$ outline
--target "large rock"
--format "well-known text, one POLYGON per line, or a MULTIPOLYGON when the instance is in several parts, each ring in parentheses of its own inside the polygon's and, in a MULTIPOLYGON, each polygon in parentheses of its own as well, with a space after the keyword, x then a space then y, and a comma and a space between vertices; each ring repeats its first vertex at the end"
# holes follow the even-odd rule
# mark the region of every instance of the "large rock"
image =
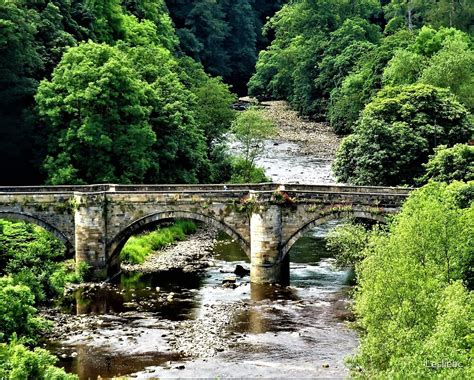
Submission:
POLYGON ((234 271, 234 275, 235 274, 240 277, 242 277, 250 275, 250 270, 247 269, 240 265, 237 265, 234 271))

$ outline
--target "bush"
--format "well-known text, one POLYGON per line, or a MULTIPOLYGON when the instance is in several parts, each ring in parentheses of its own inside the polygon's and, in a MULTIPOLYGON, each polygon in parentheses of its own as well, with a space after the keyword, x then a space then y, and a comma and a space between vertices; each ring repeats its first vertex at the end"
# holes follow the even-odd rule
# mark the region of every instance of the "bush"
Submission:
POLYGON ((232 183, 257 183, 270 182, 271 180, 265 174, 265 170, 252 164, 243 158, 236 158, 233 163, 232 168, 232 175, 230 181, 232 183))
POLYGON ((143 263, 148 255, 171 244, 176 241, 181 241, 185 240, 186 236, 193 233, 198 229, 194 222, 187 220, 179 220, 170 227, 160 228, 154 231, 138 236, 132 236, 127 242, 120 253, 120 257, 122 261, 135 264, 143 263))
POLYGON ((411 194, 389 228, 389 234, 372 232, 364 253, 366 257, 356 268, 359 283, 355 295, 355 310, 363 332, 359 352, 351 361, 354 368, 353 377, 374 378, 436 378, 463 379, 472 377, 474 366, 470 356, 473 348, 472 329, 472 317, 474 310, 474 300, 470 291, 473 285, 467 276, 472 260, 472 253, 474 249, 474 202, 468 208, 460 208, 457 202, 457 194, 474 185, 457 182, 450 185, 431 183, 411 194), (454 368, 442 363, 454 363, 454 368))
POLYGON ((32 379, 39 380, 73 380, 77 379, 77 375, 68 374, 62 369, 53 366, 58 360, 47 351, 40 348, 36 348, 32 351, 20 344, 13 342, 8 345, 4 344, 0 344, 0 378, 12 380, 32 379))
POLYGON ((418 84, 384 89, 378 95, 364 110, 356 125, 354 135, 347 137, 339 148, 334 166, 334 171, 339 181, 360 185, 389 185, 412 184, 423 172, 422 164, 426 163, 436 147, 442 144, 450 146, 468 141, 474 130, 468 112, 449 91, 427 85, 418 84))
POLYGON ((37 338, 38 331, 46 326, 42 319, 35 317, 36 311, 34 304, 35 299, 33 294, 29 288, 25 285, 15 283, 11 277, 0 277, 0 342, 7 342, 16 335, 23 337, 27 341, 34 342, 37 338))
POLYGON ((447 148, 446 146, 440 146, 435 149, 435 154, 431 156, 429 161, 424 165, 426 172, 420 180, 421 183, 427 183, 430 179, 439 182, 451 182, 457 180, 466 181, 470 181, 474 180, 474 146, 470 146, 463 144, 458 144, 451 148, 447 148))
POLYGON ((329 251, 333 253, 336 259, 336 266, 340 268, 353 267, 364 258, 363 253, 368 237, 368 233, 362 225, 358 224, 344 224, 335 228, 328 233, 326 245, 329 251))

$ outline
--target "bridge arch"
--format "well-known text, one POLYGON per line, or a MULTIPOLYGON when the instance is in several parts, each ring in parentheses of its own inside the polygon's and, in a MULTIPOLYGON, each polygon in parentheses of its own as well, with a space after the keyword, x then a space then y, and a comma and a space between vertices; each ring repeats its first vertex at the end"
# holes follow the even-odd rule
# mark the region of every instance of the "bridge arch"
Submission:
POLYGON ((250 256, 250 244, 237 232, 226 224, 214 218, 202 214, 190 212, 178 211, 167 211, 150 214, 132 222, 115 236, 111 240, 108 244, 107 248, 108 256, 108 261, 113 265, 117 265, 116 261, 119 253, 129 238, 137 232, 141 230, 147 225, 156 222, 163 222, 178 219, 189 219, 203 222, 213 226, 224 232, 237 241, 249 258, 250 256))
POLYGON ((342 212, 340 211, 338 212, 334 212, 330 214, 322 216, 320 215, 302 225, 287 241, 282 244, 282 260, 286 256, 296 242, 298 240, 307 232, 315 227, 326 223, 333 220, 342 220, 354 218, 364 219, 373 221, 385 224, 387 223, 387 219, 386 215, 377 213, 377 214, 371 212, 363 211, 346 211, 342 212))
POLYGON ((31 223, 39 226, 46 230, 52 234, 57 238, 65 245, 66 249, 66 253, 69 254, 73 252, 73 245, 66 235, 59 230, 58 229, 42 219, 33 215, 27 213, 17 212, 8 212, 0 211, 0 219, 5 219, 13 221, 23 221, 31 223))

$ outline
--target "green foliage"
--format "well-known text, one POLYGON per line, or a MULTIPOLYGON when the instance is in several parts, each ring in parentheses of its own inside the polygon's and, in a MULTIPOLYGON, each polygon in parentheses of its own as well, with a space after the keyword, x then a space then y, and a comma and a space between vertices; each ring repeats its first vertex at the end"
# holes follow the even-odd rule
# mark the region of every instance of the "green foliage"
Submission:
POLYGON ((35 303, 43 302, 50 300, 63 293, 65 282, 82 282, 87 279, 87 264, 82 264, 74 270, 74 263, 64 264, 65 247, 59 240, 43 229, 32 224, 21 222, 12 222, 0 219, 0 275, 9 275, 13 280, 15 284, 28 286, 34 296, 35 303))
POLYGON ((196 232, 197 228, 196 224, 194 222, 187 220, 179 220, 169 227, 159 228, 154 231, 137 236, 132 236, 127 242, 120 253, 120 257, 122 261, 135 264, 143 263, 148 255, 149 256, 153 252, 161 249, 171 244, 176 241, 180 241, 185 240, 186 236, 196 232))
POLYGON ((367 243, 368 233, 363 225, 352 223, 342 225, 338 226, 330 231, 327 236, 326 245, 327 249, 332 252, 336 260, 336 266, 340 268, 353 267, 364 259, 363 251, 367 243))
POLYGON ((351 362, 355 370, 352 375, 363 378, 470 378, 474 367, 471 359, 472 345, 472 317, 474 310, 472 294, 472 278, 467 278, 472 262, 474 223, 474 202, 468 208, 459 208, 455 196, 469 185, 457 182, 450 185, 432 183, 412 193, 399 214, 389 228, 389 233, 372 233, 365 251, 365 258, 356 268, 359 282, 355 296, 355 309, 363 333, 359 352, 351 362))
POLYGON ((448 88, 454 93, 463 104, 470 108, 474 107, 474 93, 472 89, 474 85, 474 54, 470 46, 470 39, 468 35, 453 28, 442 28, 437 30, 424 26, 419 32, 413 43, 404 49, 398 50, 388 63, 383 74, 385 85, 392 85, 411 84, 417 81, 439 87, 448 88))
POLYGON ((188 56, 203 64, 206 71, 211 74, 223 77, 226 83, 230 84, 236 93, 245 94, 247 81, 253 73, 258 50, 268 45, 268 38, 261 33, 262 26, 267 21, 267 17, 273 15, 281 6, 284 0, 271 1, 263 0, 239 0, 235 1, 225 0, 219 1, 199 0, 190 2, 185 0, 170 0, 166 2, 175 25, 180 42, 180 48, 188 56))
MULTIPOLYGON (((156 38, 159 45, 171 51, 175 50, 179 42, 171 19, 169 15, 165 4, 163 0, 156 0, 152 1, 146 0, 122 0, 122 6, 140 21, 140 25, 135 25, 136 29, 133 33, 136 38, 141 38, 140 34, 144 32, 147 34, 147 31, 153 31, 153 38, 156 38), (150 23, 154 25, 152 29, 150 23)), ((125 33, 130 36, 130 25, 126 25, 130 21, 129 16, 126 16, 125 23, 125 33)))
POLYGON ((92 24, 92 31, 95 37, 96 41, 108 43, 110 44, 117 40, 122 39, 125 34, 123 15, 121 4, 121 0, 85 0, 85 6, 89 9, 94 20, 92 24))
POLYGON ((288 4, 272 18, 266 27, 267 32, 274 31, 276 38, 267 50, 261 52, 256 67, 256 72, 249 82, 249 93, 258 97, 287 98, 294 107, 304 115, 324 116, 330 93, 351 70, 358 59, 371 49, 371 44, 378 41, 380 35, 378 26, 369 23, 366 19, 372 14, 376 13, 379 7, 378 2, 369 0, 350 4, 345 1, 299 1, 288 4))
POLYGON ((32 351, 23 345, 13 341, 10 345, 0 344, 0 378, 4 379, 13 380, 33 379, 38 380, 77 380, 77 375, 67 374, 64 370, 53 366, 57 362, 57 358, 52 355, 46 350, 40 348, 36 348, 32 351))
POLYGON ((192 92, 196 100, 195 109, 195 119, 199 126, 203 131, 209 148, 213 148, 213 143, 218 142, 222 137, 224 133, 228 131, 236 113, 230 108, 236 99, 235 95, 231 92, 229 86, 223 83, 221 79, 216 77, 212 77, 205 73, 202 66, 188 57, 181 57, 178 62, 179 66, 178 76, 185 87, 192 92))
POLYGON ((274 123, 267 117, 263 111, 254 107, 243 112, 239 113, 232 125, 232 131, 236 139, 241 145, 243 152, 242 160, 238 160, 234 165, 236 172, 236 176, 233 180, 243 179, 243 182, 252 182, 252 179, 258 179, 263 173, 254 167, 256 158, 263 152, 264 146, 264 140, 276 133, 276 129, 274 123))
POLYGON ((87 42, 69 50, 55 70, 51 81, 45 80, 41 82, 36 98, 39 114, 47 124, 48 142, 48 156, 43 165, 48 175, 48 182, 52 184, 70 183, 115 182, 124 183, 141 182, 152 163, 150 159, 152 145, 157 139, 148 122, 151 110, 148 104, 147 93, 149 86, 138 76, 126 55, 116 48, 105 45, 87 42), (132 146, 129 141, 135 141, 132 146))
POLYGON ((405 87, 388 88, 380 92, 376 98, 365 109, 356 125, 354 135, 347 137, 339 148, 334 166, 334 172, 340 181, 361 185, 388 185, 411 184, 423 171, 422 164, 427 162, 435 147, 442 144, 450 146, 468 141, 473 132, 473 127, 467 111, 447 90, 419 84, 405 87))
POLYGON ((18 284, 10 277, 0 277, 0 342, 6 342, 18 335, 31 342, 36 340, 39 331, 46 326, 41 319, 36 317, 35 300, 34 295, 26 285, 18 284))
POLYGON ((271 181, 265 174, 265 170, 251 163, 242 157, 238 157, 233 160, 232 165, 232 175, 230 181, 232 183, 242 184, 243 183, 262 183, 271 181))
POLYGON ((340 86, 332 90, 329 103, 328 114, 329 120, 337 134, 347 134, 353 132, 353 127, 365 105, 371 100, 382 87, 382 79, 384 70, 387 64, 398 50, 404 48, 410 44, 414 36, 406 30, 402 30, 381 40, 380 44, 361 56, 354 69, 349 75, 345 77, 340 86))
POLYGON ((439 182, 452 182, 457 180, 462 181, 474 181, 474 146, 470 146, 465 144, 457 144, 452 147, 440 146, 435 149, 434 155, 430 156, 429 162, 424 165, 426 172, 420 180, 423 184, 431 180, 439 182))

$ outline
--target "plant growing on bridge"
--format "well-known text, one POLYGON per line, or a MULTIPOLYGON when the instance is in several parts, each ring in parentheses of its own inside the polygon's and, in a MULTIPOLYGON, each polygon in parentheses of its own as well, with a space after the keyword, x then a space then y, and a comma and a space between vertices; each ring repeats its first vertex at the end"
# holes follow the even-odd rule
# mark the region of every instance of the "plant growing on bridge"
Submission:
POLYGON ((254 196, 246 195, 245 196, 234 202, 234 207, 237 212, 246 214, 249 219, 255 210, 256 210, 257 206, 257 200, 254 196))
POLYGON ((294 206, 296 202, 296 198, 291 198, 288 193, 282 190, 278 189, 272 193, 271 201, 273 204, 282 205, 289 207, 294 206))

